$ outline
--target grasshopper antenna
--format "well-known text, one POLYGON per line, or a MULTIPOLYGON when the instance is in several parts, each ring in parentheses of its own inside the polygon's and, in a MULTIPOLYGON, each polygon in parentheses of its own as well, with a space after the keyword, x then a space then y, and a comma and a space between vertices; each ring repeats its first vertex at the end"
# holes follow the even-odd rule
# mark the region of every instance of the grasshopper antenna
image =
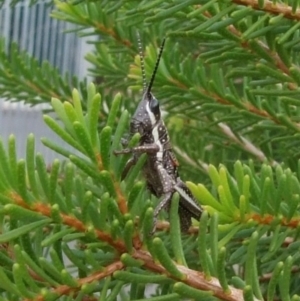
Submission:
POLYGON ((148 95, 150 94, 151 90, 155 77, 157 70, 159 65, 160 59, 162 55, 163 50, 165 42, 166 39, 164 38, 162 43, 160 47, 160 50, 158 56, 153 72, 148 86, 146 91, 148 95))
POLYGON ((141 66, 142 75, 143 83, 143 94, 146 91, 147 87, 146 78, 145 69, 144 58, 143 53, 141 40, 140 36, 139 31, 137 31, 137 35, 138 45, 139 54, 141 66))

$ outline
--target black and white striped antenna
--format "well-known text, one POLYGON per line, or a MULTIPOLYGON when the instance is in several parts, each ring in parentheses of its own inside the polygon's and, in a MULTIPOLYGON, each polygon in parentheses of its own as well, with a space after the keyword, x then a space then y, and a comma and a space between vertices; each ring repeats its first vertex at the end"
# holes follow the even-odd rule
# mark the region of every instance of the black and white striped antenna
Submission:
POLYGON ((155 77, 159 64, 162 54, 165 43, 165 38, 164 38, 162 43, 160 47, 160 50, 158 56, 153 72, 148 86, 147 85, 147 89, 146 91, 148 95, 150 94, 151 90, 155 77))
POLYGON ((138 44, 139 54, 141 66, 142 75, 143 83, 143 94, 146 91, 147 87, 146 78, 145 69, 144 58, 143 53, 142 44, 139 32, 137 30, 137 36, 138 44))
POLYGON ((151 92, 151 89, 155 79, 156 74, 159 64, 161 58, 165 43, 165 37, 160 47, 160 50, 158 56, 152 75, 148 87, 147 84, 146 79, 145 66, 143 52, 141 40, 139 32, 137 30, 137 36, 139 53, 141 66, 142 75, 143 83, 143 93, 147 92, 148 96, 151 92))

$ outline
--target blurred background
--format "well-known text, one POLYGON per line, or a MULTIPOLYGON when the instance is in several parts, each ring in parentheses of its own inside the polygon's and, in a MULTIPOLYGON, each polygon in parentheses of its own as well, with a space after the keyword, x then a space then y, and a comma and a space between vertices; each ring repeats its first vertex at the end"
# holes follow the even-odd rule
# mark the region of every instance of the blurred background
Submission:
MULTIPOLYGON (((45 1, 40 1, 31 7, 28 0, 17 3, 14 7, 9 7, 9 1, 5 1, 0 10, 0 36, 4 37, 6 46, 8 52, 13 42, 17 42, 21 50, 25 50, 31 55, 41 62, 46 59, 49 63, 58 68, 61 74, 65 74, 67 72, 71 75, 75 75, 80 79, 87 77, 88 62, 84 58, 85 53, 89 50, 89 44, 86 43, 85 38, 80 38, 74 33, 65 34, 65 32, 75 30, 75 25, 49 17, 53 6, 45 1)), ((42 117, 44 109, 47 109, 48 104, 44 104, 31 107, 28 105, 20 102, 16 103, 7 102, 0 98, 0 136, 5 142, 12 133, 16 136, 18 156, 20 158, 25 156, 26 140, 29 133, 34 133, 36 140, 36 151, 43 153, 46 162, 50 163, 53 159, 59 156, 48 148, 44 147, 40 141, 40 138, 45 136, 54 141, 58 141, 59 138, 44 124, 42 117)))

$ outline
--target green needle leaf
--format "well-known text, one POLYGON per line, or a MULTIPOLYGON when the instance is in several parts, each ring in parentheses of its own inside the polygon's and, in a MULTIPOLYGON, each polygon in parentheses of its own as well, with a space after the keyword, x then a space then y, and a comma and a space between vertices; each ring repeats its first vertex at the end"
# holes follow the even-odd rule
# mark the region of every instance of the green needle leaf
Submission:
POLYGON ((272 276, 269 282, 267 294, 267 301, 273 301, 276 291, 276 286, 278 282, 279 284, 280 278, 280 274, 282 270, 284 265, 281 261, 277 263, 275 268, 272 272, 272 276))
POLYGON ((250 285, 248 285, 246 286, 245 287, 243 291, 244 299, 246 301, 254 301, 254 298, 252 289, 250 285))
POLYGON ((13 179, 11 179, 11 182, 15 184, 17 180, 13 180, 15 179, 18 179, 17 168, 17 163, 16 144, 15 135, 10 135, 8 141, 8 156, 10 168, 10 172, 7 175, 12 174, 13 179))
POLYGON ((135 283, 146 283, 144 284, 150 283, 169 284, 173 282, 173 280, 168 278, 164 275, 145 275, 123 271, 118 271, 113 274, 115 278, 126 282, 135 283))
POLYGON ((283 271, 280 278, 281 278, 281 281, 279 281, 280 293, 282 300, 287 301, 291 300, 290 299, 290 288, 291 282, 290 284, 291 276, 291 272, 293 261, 293 260, 292 256, 289 256, 285 261, 283 268, 283 271))
POLYGON ((94 149, 98 149, 98 118, 100 109, 101 101, 101 95, 97 93, 93 98, 91 102, 91 105, 88 107, 89 109, 88 115, 89 133, 92 145, 94 149))
POLYGON ((153 243, 152 237, 150 233, 151 233, 154 226, 153 223, 153 209, 152 207, 148 207, 146 211, 144 217, 142 221, 143 223, 143 230, 144 244, 146 245, 149 252, 154 255, 155 254, 153 248, 154 248, 153 243))
POLYGON ((220 170, 220 177, 221 185, 223 186, 226 197, 227 202, 229 209, 230 207, 232 211, 237 211, 237 208, 235 204, 234 205, 233 197, 231 193, 227 177, 228 177, 228 175, 226 169, 223 167, 221 167, 220 170))
POLYGON ((21 265, 17 263, 16 262, 13 266, 13 270, 14 282, 21 294, 27 298, 32 299, 35 297, 35 294, 31 292, 25 284, 24 281, 25 280, 23 276, 28 277, 27 273, 26 272, 26 267, 21 265))
POLYGON ((36 263, 35 262, 26 252, 22 251, 21 252, 23 259, 28 266, 38 275, 45 281, 49 282, 52 286, 56 286, 59 284, 54 280, 36 263))
POLYGON ((122 95, 119 93, 118 92, 113 100, 112 105, 110 109, 109 114, 106 125, 112 128, 114 127, 116 123, 116 119, 119 109, 121 103, 122 95))
POLYGON ((115 197, 116 195, 116 193, 113 181, 111 175, 108 171, 104 170, 102 171, 101 171, 99 175, 99 179, 101 182, 106 188, 112 197, 115 197))
POLYGON ((76 113, 78 122, 84 126, 85 126, 85 123, 82 109, 80 96, 78 91, 77 89, 73 89, 72 93, 73 101, 74 108, 76 113))
POLYGON ((29 182, 31 190, 36 198, 38 195, 37 187, 36 183, 35 172, 35 154, 34 156, 35 150, 35 139, 33 134, 30 134, 27 139, 26 150, 26 169, 29 182))
POLYGON ((108 170, 109 170, 110 163, 110 159, 112 155, 111 152, 111 145, 112 131, 111 127, 107 126, 103 128, 100 134, 100 151, 103 168, 103 169, 108 170))
POLYGON ((4 268, 0 268, 0 279, 1 279, 0 283, 0 287, 4 290, 12 294, 16 295, 20 297, 22 297, 22 293, 21 293, 16 285, 10 281, 10 280, 5 273, 3 269, 4 268))
POLYGON ((225 258, 226 254, 226 248, 224 247, 222 247, 219 251, 217 264, 217 268, 218 278, 221 285, 223 289, 226 294, 230 294, 230 292, 231 292, 227 281, 225 268, 226 266, 225 258))
POLYGON ((0 211, 16 219, 17 220, 23 221, 24 223, 28 223, 39 220, 44 220, 45 217, 39 213, 36 212, 28 209, 26 209, 20 206, 12 204, 8 204, 4 206, 4 208, 0 211))
POLYGON ((206 241, 206 234, 208 222, 208 214, 205 210, 202 214, 200 221, 199 227, 198 238, 198 246, 199 258, 203 271, 205 275, 208 280, 211 278, 211 273, 209 268, 208 255, 206 241))
POLYGON ((261 293, 259 286, 259 279, 257 269, 257 259, 256 261, 257 243, 259 238, 259 234, 255 231, 252 235, 250 239, 249 245, 247 250, 247 254, 245 270, 245 281, 247 285, 245 289, 246 290, 247 286, 251 284, 251 289, 259 299, 263 299, 261 293))
POLYGON ((196 185, 191 182, 187 182, 187 185, 190 190, 191 188, 192 193, 201 204, 208 205, 218 211, 223 211, 223 207, 212 195, 203 184, 200 184, 196 185))
POLYGON ((91 142, 90 138, 83 124, 80 123, 76 121, 76 122, 73 123, 73 125, 75 132, 77 138, 80 144, 84 149, 85 151, 84 153, 88 155, 90 159, 94 162, 96 162, 96 158, 91 142))
POLYGON ((221 181, 220 176, 218 171, 213 165, 209 165, 208 170, 209 175, 212 181, 214 186, 217 187, 221 185, 222 184, 221 181))
POLYGON ((18 189, 21 196, 24 201, 28 204, 31 204, 30 199, 27 192, 26 177, 25 161, 24 160, 20 160, 17 165, 18 183, 18 189))
POLYGON ((215 213, 211 216, 210 223, 210 241, 211 257, 214 268, 214 271, 216 271, 218 254, 218 222, 219 218, 217 213, 215 213))
MULTIPOLYGON (((70 102, 65 102, 63 103, 64 109, 69 120, 71 124, 72 124, 77 121, 77 116, 75 110, 73 106, 70 102)), ((72 134, 73 136, 74 132, 72 129, 72 134)))
POLYGON ((194 300, 205 300, 212 301, 216 299, 212 296, 213 294, 213 292, 205 291, 198 290, 187 285, 181 282, 177 282, 174 286, 174 291, 179 294, 184 298, 189 297, 187 298, 191 298, 194 300))
POLYGON ((125 225, 124 232, 124 239, 127 251, 129 252, 127 253, 131 253, 133 249, 132 240, 133 240, 134 228, 134 224, 132 220, 128 220, 125 225))
POLYGON ((0 234, 0 243, 3 243, 8 242, 19 237, 24 234, 39 228, 45 226, 51 222, 51 219, 43 219, 43 220, 35 222, 22 226, 18 228, 2 234, 0 234))
POLYGON ((68 234, 73 233, 75 230, 72 228, 67 228, 58 232, 51 235, 51 234, 41 242, 41 244, 43 247, 50 246, 55 242, 63 238, 68 234))
POLYGON ((55 200, 57 184, 59 175, 60 161, 57 159, 56 158, 53 162, 50 175, 49 184, 49 200, 52 205, 53 203, 57 201, 55 200))
POLYGON ((170 16, 188 6, 192 4, 198 2, 194 0, 187 0, 183 2, 176 5, 173 5, 167 9, 162 10, 158 12, 155 16, 151 17, 145 19, 145 22, 152 22, 164 19, 170 16))
POLYGON ((69 119, 65 111, 65 109, 64 105, 59 99, 53 98, 52 97, 51 104, 52 106, 55 111, 55 112, 59 118, 63 123, 69 133, 73 133, 72 124, 69 119))
POLYGON ((62 155, 63 156, 67 158, 71 155, 72 155, 72 152, 68 150, 65 149, 58 144, 53 142, 50 140, 44 137, 42 137, 41 140, 44 145, 57 153, 62 155))
POLYGON ((43 189, 44 193, 49 200, 50 195, 49 188, 49 175, 47 171, 46 162, 45 164, 44 158, 39 152, 36 156, 36 168, 39 178, 41 185, 43 189))
POLYGON ((139 181, 134 184, 129 193, 127 204, 128 208, 131 212, 132 209, 134 214, 135 210, 134 210, 136 206, 139 206, 138 202, 139 200, 139 196, 143 190, 144 186, 145 186, 143 182, 139 181))
POLYGON ((47 115, 43 115, 45 116, 43 117, 45 122, 59 137, 73 147, 78 150, 82 153, 85 153, 84 148, 69 134, 53 119, 47 115))
POLYGON ((61 272, 61 278, 64 284, 74 288, 78 287, 78 284, 76 280, 75 282, 75 280, 64 268, 61 272))
POLYGON ((145 263, 141 260, 137 260, 132 257, 127 253, 123 253, 121 256, 121 260, 126 266, 131 267, 140 267, 145 263))
POLYGON ((178 193, 175 193, 172 198, 171 207, 170 214, 169 212, 170 218, 169 216, 170 222, 170 235, 172 247, 176 261, 178 264, 187 266, 186 260, 185 260, 183 248, 182 244, 182 240, 180 228, 180 222, 178 214, 179 197, 178 193))
POLYGON ((157 237, 153 239, 153 252, 155 252, 156 257, 171 275, 181 280, 183 280, 187 277, 179 271, 169 255, 161 239, 157 237))
POLYGON ((43 269, 55 279, 56 281, 61 282, 62 282, 61 275, 59 271, 56 267, 52 262, 48 262, 45 257, 41 257, 40 259, 39 257, 39 262, 43 269))

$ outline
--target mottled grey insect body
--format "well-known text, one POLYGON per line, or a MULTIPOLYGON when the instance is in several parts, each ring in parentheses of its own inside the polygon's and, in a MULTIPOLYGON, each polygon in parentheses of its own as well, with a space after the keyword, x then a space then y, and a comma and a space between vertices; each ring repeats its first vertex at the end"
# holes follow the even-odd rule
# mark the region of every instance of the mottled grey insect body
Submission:
POLYGON ((140 55, 144 82, 144 94, 130 122, 130 129, 131 135, 139 133, 141 137, 138 146, 130 149, 126 148, 119 151, 114 151, 115 155, 131 153, 133 156, 128 161, 122 174, 122 179, 125 178, 131 167, 135 164, 142 153, 147 153, 147 158, 143 168, 143 174, 146 181, 147 187, 152 194, 161 199, 154 212, 154 227, 152 233, 155 231, 156 222, 159 212, 163 209, 169 210, 173 194, 178 191, 180 198, 178 212, 181 224, 181 229, 184 233, 188 230, 191 224, 191 218, 199 219, 201 217, 202 209, 197 203, 187 186, 180 178, 178 174, 178 163, 172 150, 167 129, 161 117, 161 113, 158 102, 151 92, 151 89, 159 63, 164 45, 163 41, 159 54, 149 85, 146 86, 144 66, 142 54, 140 55))

